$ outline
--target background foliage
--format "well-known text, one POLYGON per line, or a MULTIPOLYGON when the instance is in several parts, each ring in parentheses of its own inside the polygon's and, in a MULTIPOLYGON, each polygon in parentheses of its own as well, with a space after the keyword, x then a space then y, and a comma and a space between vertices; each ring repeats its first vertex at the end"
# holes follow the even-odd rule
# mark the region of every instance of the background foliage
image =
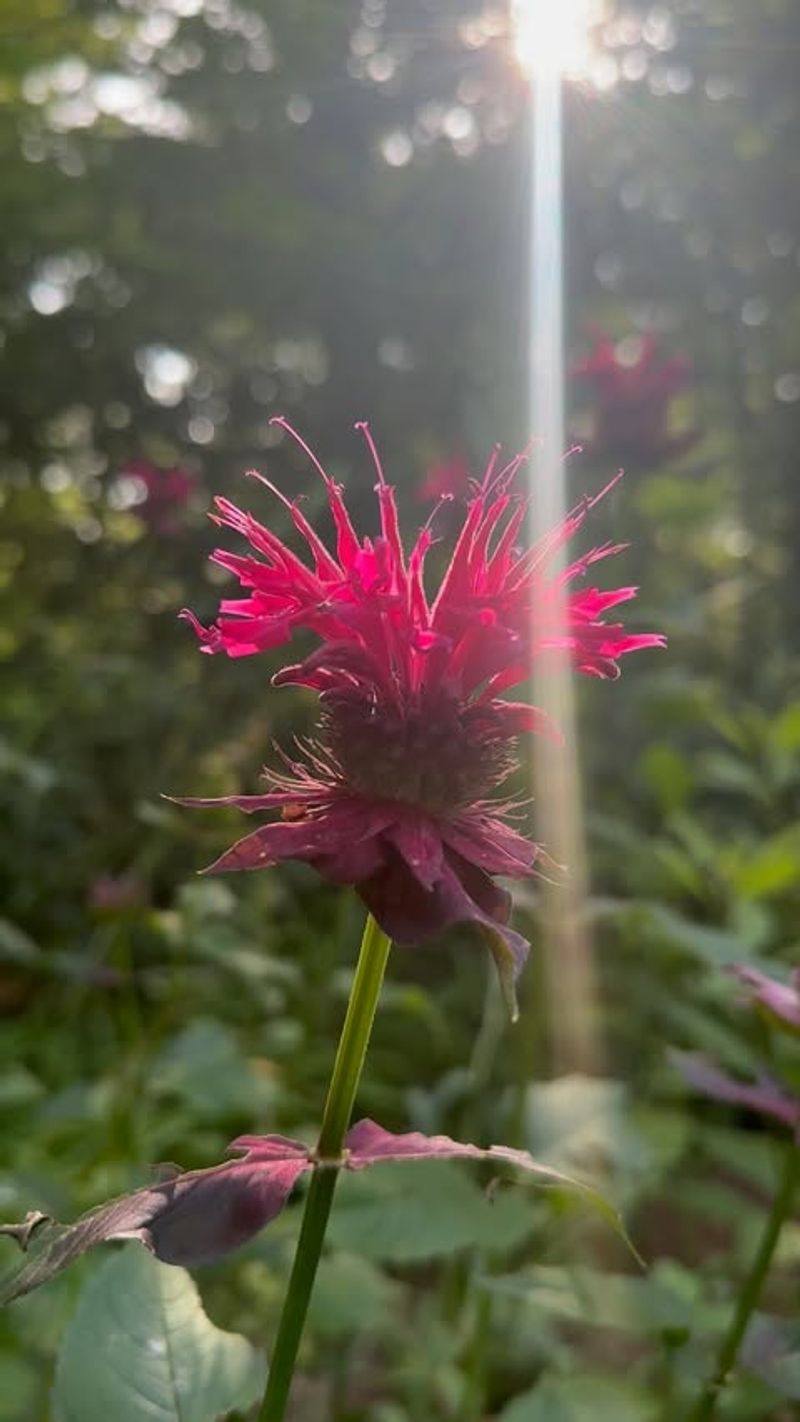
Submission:
MULTIPOLYGON (((153 1160, 205 1165, 243 1128, 314 1133, 359 931, 358 909, 298 868, 233 883, 196 881, 194 871, 230 840, 237 819, 173 811, 158 796, 252 788, 272 739, 303 725, 303 699, 269 691, 267 659, 238 664, 203 658, 175 614, 185 602, 209 615, 219 594, 204 515, 214 491, 262 505, 266 495, 240 478, 255 465, 316 507, 320 493, 267 420, 285 412, 307 435, 368 518, 372 484, 351 425, 369 416, 411 527, 426 514, 419 490, 430 467, 461 452, 476 471, 498 437, 512 447, 525 438, 526 91, 509 57, 503 9, 419 0, 330 5, 320 0, 7 0, 0 14, 0 378, 3 916, 0 927, 2 1210, 9 1219, 36 1205, 63 1218, 142 1181, 153 1160), (140 471, 188 470, 189 499, 161 502, 140 471)), ((539 1422, 674 1418, 705 1367, 774 1181, 774 1139, 753 1118, 691 1099, 666 1061, 667 1045, 706 1049, 734 1072, 756 1061, 760 1048, 720 967, 745 958, 775 971, 797 960, 800 895, 800 592, 798 199, 800 18, 790 0, 610 4, 592 77, 566 94, 569 360, 584 356, 598 327, 635 366, 643 334, 691 360, 691 379, 666 407, 668 432, 697 431, 678 457, 598 441, 598 399, 581 379, 569 381, 571 426, 588 448, 569 468, 577 495, 626 463, 626 483, 596 519, 596 537, 632 538, 626 566, 643 587, 640 624, 669 632, 669 653, 631 666, 620 686, 584 689, 581 742, 604 1074, 553 1076, 547 1050, 555 1012, 532 961, 520 1026, 505 1028, 481 954, 458 940, 431 954, 395 955, 360 1104, 387 1124, 513 1141, 598 1179, 620 1204, 651 1270, 645 1275, 589 1221, 523 1189, 485 1203, 478 1179, 443 1164, 343 1181, 306 1346, 296 1417, 399 1422, 444 1418, 539 1422)), ((64 1379, 80 1354, 76 1309, 91 1310, 123 1262, 92 1259, 0 1320, 0 1420, 33 1422, 48 1416, 56 1346, 69 1325, 59 1405, 71 1417, 64 1379)), ((198 1276, 212 1322, 262 1345, 274 1328, 297 1226, 296 1206, 233 1262, 198 1276)), ((725 1404, 729 1419, 787 1419, 800 1393, 797 1367, 767 1368, 757 1348, 725 1404)), ((787 1230, 765 1309, 791 1313, 800 1237, 787 1230)), ((216 1405, 247 1403, 245 1344, 223 1343, 244 1371, 216 1405)), ((519 915, 536 917, 535 896, 519 894, 519 915)))

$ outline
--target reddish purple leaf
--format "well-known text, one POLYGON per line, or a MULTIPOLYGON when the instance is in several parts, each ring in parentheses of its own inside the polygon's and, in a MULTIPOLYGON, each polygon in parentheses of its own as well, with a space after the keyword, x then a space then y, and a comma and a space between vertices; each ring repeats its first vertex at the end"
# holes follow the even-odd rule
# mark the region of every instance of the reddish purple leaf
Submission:
POLYGON ((243 1159, 200 1170, 186 1172, 108 1202, 80 1217, 73 1225, 63 1226, 42 1216, 29 1216, 23 1225, 2 1227, 2 1232, 14 1236, 28 1255, 23 1265, 0 1283, 0 1303, 7 1303, 46 1282, 85 1251, 108 1240, 137 1239, 165 1263, 190 1265, 223 1255, 250 1239, 280 1213, 298 1177, 312 1165, 304 1145, 281 1137, 244 1137, 234 1142, 231 1149, 246 1153, 243 1159))
MULTIPOLYGON (((133 1239, 143 1244, 165 1263, 191 1265, 224 1255, 248 1241, 281 1212, 299 1176, 315 1166, 314 1156, 300 1143, 281 1136, 242 1135, 228 1148, 244 1157, 206 1169, 179 1173, 97 1207, 66 1227, 37 1212, 29 1214, 21 1224, 0 1227, 0 1232, 14 1237, 27 1256, 23 1264, 0 1283, 0 1304, 9 1302, 43 1284, 87 1250, 105 1241, 133 1239)), ((499 1146, 484 1148, 441 1135, 429 1137, 417 1132, 394 1135, 367 1118, 354 1125, 346 1138, 346 1151, 340 1161, 319 1161, 319 1166, 360 1170, 382 1162, 458 1158, 491 1161, 521 1169, 547 1184, 579 1192, 622 1233, 617 1214, 596 1190, 535 1161, 527 1152, 499 1146)))
POLYGON ((791 986, 746 965, 735 965, 730 970, 748 990, 748 995, 753 1004, 760 1007, 772 1025, 796 1035, 800 1033, 800 971, 793 972, 791 986))
POLYGON ((762 1075, 751 1083, 740 1081, 726 1074, 701 1054, 672 1051, 670 1057, 677 1069, 688 1083, 703 1094, 730 1104, 739 1105, 774 1118, 791 1127, 800 1126, 800 1101, 793 1097, 769 1077, 762 1075))
POLYGON ((513 1166, 537 1175, 547 1183, 584 1189, 588 1188, 570 1177, 538 1162, 526 1151, 498 1145, 483 1148, 470 1143, 458 1142, 445 1135, 427 1136, 419 1132, 394 1135, 369 1119, 364 1119, 352 1127, 346 1138, 347 1151, 346 1169, 357 1170, 383 1162, 398 1162, 406 1160, 441 1159, 461 1158, 492 1161, 513 1166))

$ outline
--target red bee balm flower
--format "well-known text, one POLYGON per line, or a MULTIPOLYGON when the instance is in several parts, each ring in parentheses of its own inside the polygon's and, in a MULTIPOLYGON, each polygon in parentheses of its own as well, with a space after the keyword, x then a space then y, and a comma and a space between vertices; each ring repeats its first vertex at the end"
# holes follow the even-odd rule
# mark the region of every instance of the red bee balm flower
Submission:
POLYGON ((310 567, 270 530, 223 498, 217 498, 215 522, 245 535, 254 554, 213 553, 213 560, 236 575, 248 597, 222 602, 218 622, 206 629, 186 610, 204 651, 238 657, 285 645, 299 628, 311 630, 320 645, 303 661, 280 670, 272 682, 305 686, 319 693, 322 709, 319 732, 279 772, 267 771, 267 794, 180 801, 193 806, 233 805, 247 812, 279 810, 283 818, 254 830, 220 857, 207 872, 258 869, 290 858, 310 862, 327 881, 352 884, 383 929, 399 944, 418 945, 455 923, 474 922, 484 931, 508 991, 529 950, 527 942, 509 927, 510 897, 492 877, 530 875, 537 849, 507 822, 513 805, 491 797, 514 767, 517 736, 525 730, 560 738, 550 719, 534 706, 500 699, 500 694, 529 677, 532 660, 557 647, 569 649, 578 670, 601 677, 617 677, 619 656, 665 642, 661 635, 628 635, 620 624, 603 622, 603 613, 636 595, 631 587, 604 592, 585 587, 566 596, 566 628, 556 623, 565 588, 599 560, 620 550, 606 544, 561 570, 554 566, 555 553, 578 531, 595 500, 585 501, 549 536, 528 550, 518 549, 527 503, 512 491, 524 455, 498 472, 493 456, 479 490, 466 509, 452 555, 434 597, 425 592, 422 566, 434 540, 429 521, 406 554, 399 530, 395 491, 386 483, 368 426, 359 424, 375 461, 380 529, 375 538, 360 538, 351 522, 341 490, 293 429, 277 419, 308 455, 324 481, 336 536, 335 553, 329 550, 296 505, 279 495, 310 552, 310 567))
POLYGON ((194 473, 182 467, 163 469, 144 459, 137 459, 126 464, 120 472, 124 475, 135 479, 141 487, 143 494, 141 502, 135 505, 133 511, 149 529, 151 533, 168 536, 179 532, 187 508, 198 489, 198 479, 194 473))
POLYGON ((633 360, 627 363, 620 358, 620 348, 600 332, 589 356, 573 367, 571 374, 589 385, 595 396, 594 433, 587 446, 599 455, 644 467, 655 466, 670 458, 677 458, 698 442, 699 434, 695 429, 673 432, 669 424, 673 398, 689 384, 692 364, 682 354, 661 359, 657 342, 650 336, 642 338, 633 360))

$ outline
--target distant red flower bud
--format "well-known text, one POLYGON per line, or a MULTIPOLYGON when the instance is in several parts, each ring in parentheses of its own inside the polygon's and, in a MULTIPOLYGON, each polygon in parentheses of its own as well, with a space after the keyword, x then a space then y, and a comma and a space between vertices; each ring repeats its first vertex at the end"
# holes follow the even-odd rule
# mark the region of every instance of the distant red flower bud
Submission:
POLYGON ((654 466, 683 454, 699 440, 699 432, 694 429, 675 434, 670 429, 670 407, 675 396, 690 382, 691 364, 683 354, 660 360, 657 343, 652 336, 641 337, 634 360, 624 361, 620 356, 620 347, 599 332, 590 355, 572 367, 571 375, 590 387, 594 395, 594 430, 590 439, 581 441, 588 450, 613 462, 634 468, 654 466))
POLYGON ((172 535, 180 530, 186 508, 198 490, 199 484, 197 477, 192 471, 179 466, 163 469, 144 459, 137 459, 126 464, 120 471, 123 476, 134 479, 144 490, 144 498, 133 507, 133 512, 155 534, 165 536, 172 535))
POLYGON ((90 908, 98 914, 107 915, 123 914, 142 907, 146 900, 146 890, 143 881, 134 873, 117 875, 101 874, 91 881, 88 892, 88 903, 90 908))

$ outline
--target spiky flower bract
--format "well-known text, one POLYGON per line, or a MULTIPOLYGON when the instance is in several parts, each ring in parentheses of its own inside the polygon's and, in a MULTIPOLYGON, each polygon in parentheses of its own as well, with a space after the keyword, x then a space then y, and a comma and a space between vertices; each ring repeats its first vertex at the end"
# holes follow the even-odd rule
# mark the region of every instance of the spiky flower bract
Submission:
POLYGON ((525 456, 499 469, 496 453, 462 517, 454 548, 435 594, 426 591, 423 568, 434 538, 430 519, 407 552, 402 542, 395 491, 386 481, 369 429, 359 424, 377 468, 378 533, 364 538, 353 527, 342 492, 298 434, 280 418, 277 422, 301 445, 323 479, 336 538, 330 550, 298 507, 268 485, 285 506, 310 556, 304 561, 274 532, 224 498, 217 498, 215 521, 245 537, 251 553, 214 552, 212 560, 236 576, 247 596, 222 601, 218 620, 208 629, 186 610, 204 651, 242 657, 283 646, 302 628, 319 644, 304 660, 279 670, 272 682, 307 687, 319 694, 321 711, 317 734, 288 756, 281 772, 268 771, 266 794, 181 801, 192 805, 233 805, 247 812, 278 811, 282 817, 245 836, 210 867, 210 872, 263 868, 289 858, 310 862, 327 881, 353 885, 384 931, 399 944, 420 944, 455 923, 474 922, 485 932, 508 991, 527 954, 528 943, 509 927, 510 896, 493 876, 523 877, 532 873, 537 848, 509 822, 514 806, 496 794, 515 764, 516 741, 521 731, 560 737, 555 725, 535 706, 503 699, 502 694, 529 677, 532 663, 558 648, 569 653, 578 671, 605 678, 617 677, 622 654, 664 644, 659 634, 630 634, 604 614, 635 596, 636 588, 574 587, 588 569, 620 548, 605 544, 564 567, 559 552, 578 531, 597 499, 583 501, 548 537, 521 549, 528 504, 513 488, 525 456))

